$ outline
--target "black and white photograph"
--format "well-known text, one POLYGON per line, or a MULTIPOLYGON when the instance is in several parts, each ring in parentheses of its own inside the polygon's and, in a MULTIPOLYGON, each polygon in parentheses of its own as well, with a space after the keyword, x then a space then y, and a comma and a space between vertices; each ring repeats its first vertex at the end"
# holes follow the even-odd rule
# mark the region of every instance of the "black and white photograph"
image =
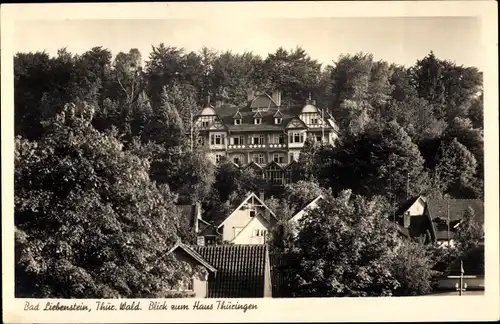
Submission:
MULTIPOLYGON (((472 15, 386 16, 307 16, 306 7, 321 11, 318 2, 302 3, 304 17, 259 15, 258 10, 286 12, 289 2, 251 3, 253 12, 224 16, 217 8, 226 4, 236 11, 236 3, 189 3, 204 14, 175 18, 61 18, 11 19, 10 50, 6 55, 2 42, 2 82, 8 68, 13 104, 2 106, 2 124, 11 122, 11 134, 1 142, 11 141, 11 175, 10 246, 2 245, 11 251, 13 298, 23 300, 24 311, 70 310, 100 312, 173 309, 171 299, 183 310, 238 310, 250 313, 260 300, 308 300, 312 298, 375 297, 485 297, 485 292, 498 290, 498 283, 484 280, 499 273, 486 267, 485 246, 498 244, 498 228, 485 245, 485 239, 498 223, 498 202, 488 208, 488 196, 498 200, 498 179, 497 166, 499 146, 488 146, 490 161, 485 160, 486 133, 498 135, 498 96, 486 103, 485 73, 492 63, 481 17, 472 15), (3 119, 8 108, 12 120, 3 119)), ((452 309, 456 301, 441 298, 440 304, 452 309)))

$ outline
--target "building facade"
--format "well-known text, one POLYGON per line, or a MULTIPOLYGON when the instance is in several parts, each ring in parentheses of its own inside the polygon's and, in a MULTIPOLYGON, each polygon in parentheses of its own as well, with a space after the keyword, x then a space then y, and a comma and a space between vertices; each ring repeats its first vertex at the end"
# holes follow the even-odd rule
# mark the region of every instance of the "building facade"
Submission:
POLYGON ((308 137, 319 142, 333 144, 338 135, 338 128, 332 116, 316 106, 314 101, 309 97, 302 106, 281 106, 281 92, 276 91, 270 96, 266 94, 249 95, 248 104, 242 107, 227 106, 221 105, 217 107, 207 106, 194 118, 193 123, 198 131, 200 141, 209 147, 212 161, 216 163, 224 157, 239 166, 244 167, 253 164, 264 172, 264 168, 274 161, 273 169, 282 172, 292 161, 296 161, 305 142, 308 137))

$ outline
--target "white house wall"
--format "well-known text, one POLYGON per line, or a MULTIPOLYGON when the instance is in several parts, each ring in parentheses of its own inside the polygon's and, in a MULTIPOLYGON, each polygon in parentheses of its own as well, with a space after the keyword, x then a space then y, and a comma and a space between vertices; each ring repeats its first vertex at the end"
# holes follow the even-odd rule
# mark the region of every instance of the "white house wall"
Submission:
POLYGON ((261 216, 257 216, 250 220, 250 221, 245 228, 241 231, 239 235, 235 237, 232 243, 237 244, 265 244, 265 236, 256 236, 255 233, 256 230, 265 230, 267 235, 269 234, 270 227, 267 221, 265 221, 261 216))

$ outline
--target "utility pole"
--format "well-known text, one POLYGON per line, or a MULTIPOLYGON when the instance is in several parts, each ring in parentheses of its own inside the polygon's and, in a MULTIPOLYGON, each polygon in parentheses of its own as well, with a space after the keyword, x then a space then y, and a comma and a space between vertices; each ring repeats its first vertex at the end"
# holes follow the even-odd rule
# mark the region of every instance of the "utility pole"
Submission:
POLYGON ((446 200, 447 204, 447 232, 448 248, 450 245, 450 223, 449 206, 449 201, 448 199, 446 200))
POLYGON ((407 170, 407 177, 406 192, 406 198, 408 201, 409 197, 409 182, 410 184, 409 170, 407 170))
POLYGON ((321 143, 325 142, 324 141, 324 134, 325 136, 324 125, 325 121, 324 116, 324 109, 321 109, 322 117, 322 124, 321 122, 322 128, 322 136, 321 143))
POLYGON ((193 115, 191 110, 190 112, 190 147, 192 153, 193 151, 193 115))

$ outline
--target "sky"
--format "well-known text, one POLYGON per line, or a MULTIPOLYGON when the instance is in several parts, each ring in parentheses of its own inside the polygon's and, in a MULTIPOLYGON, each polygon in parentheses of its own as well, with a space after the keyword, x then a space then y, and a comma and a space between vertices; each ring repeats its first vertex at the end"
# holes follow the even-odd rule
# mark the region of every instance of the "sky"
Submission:
POLYGON ((27 20, 17 22, 14 29, 14 49, 19 52, 44 51, 54 55, 59 48, 66 47, 70 52, 81 53, 95 46, 102 46, 109 49, 115 55, 121 51, 127 51, 131 48, 138 48, 146 60, 153 45, 163 44, 198 51, 204 46, 221 51, 243 52, 250 51, 264 56, 280 47, 290 49, 301 45, 311 57, 326 65, 338 59, 340 54, 354 54, 358 52, 372 53, 376 59, 409 66, 425 56, 432 50, 438 58, 451 60, 460 65, 475 66, 482 70, 484 62, 480 19, 472 17, 375 17, 371 18, 281 18, 224 20, 218 19, 136 19, 108 20, 104 19, 82 20, 27 20))

